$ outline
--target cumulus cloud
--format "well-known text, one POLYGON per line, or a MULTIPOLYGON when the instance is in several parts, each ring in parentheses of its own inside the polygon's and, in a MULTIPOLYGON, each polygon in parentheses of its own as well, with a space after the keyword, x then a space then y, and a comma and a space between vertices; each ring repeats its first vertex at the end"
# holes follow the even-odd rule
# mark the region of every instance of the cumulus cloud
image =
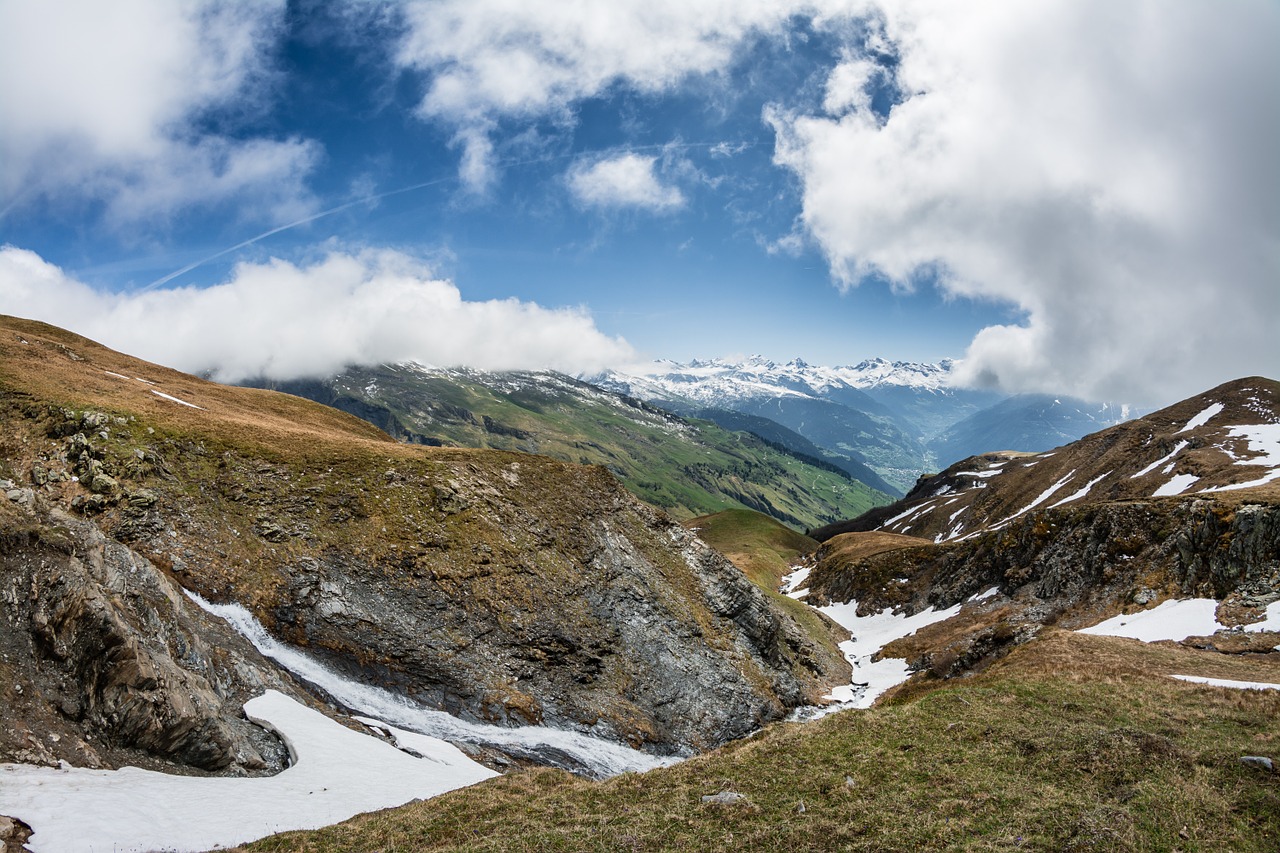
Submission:
POLYGON ((453 283, 434 276, 423 262, 392 250, 334 251, 315 263, 300 266, 283 260, 238 264, 228 282, 202 289, 186 288, 128 294, 106 294, 74 279, 29 250, 8 246, 0 249, 0 300, 5 312, 56 324, 138 357, 229 382, 256 377, 283 379, 333 374, 348 365, 411 361, 488 369, 551 368, 569 372, 594 371, 637 358, 625 341, 601 333, 585 310, 553 309, 517 300, 466 301, 453 283))
POLYGON ((186 206, 235 201, 252 214, 287 218, 312 205, 302 182, 321 154, 315 143, 297 139, 238 139, 195 129, 206 112, 233 104, 237 110, 250 110, 270 79, 269 52, 283 25, 285 2, 130 0, 103 4, 92 0, 53 0, 37 3, 0 0, 0 79, 7 81, 0 89, 0 192, 9 208, 37 198, 87 200, 106 204, 109 221, 117 225, 169 214, 186 206))
POLYGON ((562 0, 552 3, 514 3, 507 0, 424 0, 406 5, 407 30, 395 58, 401 67, 425 73, 428 83, 418 111, 424 118, 453 124, 466 156, 462 177, 492 178, 492 163, 477 169, 478 157, 493 154, 476 144, 477 135, 488 135, 495 121, 506 118, 525 119, 546 117, 570 120, 574 102, 601 94, 615 84, 650 93, 668 90, 693 76, 720 72, 730 64, 737 50, 753 36, 782 34, 794 15, 828 16, 846 6, 845 0, 786 0, 562 0))
POLYGON ((685 198, 677 187, 663 184, 655 173, 656 157, 648 157, 629 152, 591 161, 583 161, 571 168, 567 176, 570 191, 578 202, 586 206, 605 208, 640 208, 658 212, 675 209, 684 205, 685 198))
POLYGON ((826 255, 836 281, 847 288, 873 272, 908 290, 927 280, 951 296, 999 300, 1018 308, 1025 321, 985 329, 972 341, 963 364, 964 379, 1014 390, 1050 389, 1097 398, 1166 401, 1246 373, 1280 374, 1280 285, 1280 199, 1275 192, 1280 137, 1273 106, 1280 101, 1280 6, 1261 0, 1216 4, 1067 0, 1030 4, 925 0, 911 3, 869 2, 870 17, 883 23, 877 42, 895 53, 897 62, 876 70, 855 56, 831 72, 823 114, 797 114, 775 106, 766 115, 777 131, 776 162, 795 171, 803 185, 802 226, 826 255), (886 117, 871 112, 869 95, 881 73, 905 96, 886 117))

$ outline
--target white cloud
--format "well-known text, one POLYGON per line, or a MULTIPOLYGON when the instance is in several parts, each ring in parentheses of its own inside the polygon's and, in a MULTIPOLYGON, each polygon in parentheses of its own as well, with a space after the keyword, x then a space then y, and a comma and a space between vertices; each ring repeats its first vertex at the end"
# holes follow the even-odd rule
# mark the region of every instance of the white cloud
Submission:
POLYGON ((934 272, 947 294, 1008 302, 1025 313, 1025 324, 986 328, 974 339, 964 361, 965 378, 1014 390, 1051 388, 1084 396, 1139 400, 1170 399, 1246 373, 1280 374, 1280 285, 1280 206, 1275 192, 1280 135, 1273 105, 1280 103, 1280 6, 1259 0, 1218 4, 1068 0, 1030 4, 937 1, 904 3, 884 1, 871 6, 884 22, 883 45, 897 50, 896 84, 906 97, 886 118, 870 113, 865 83, 871 72, 863 59, 850 59, 830 74, 824 115, 797 115, 777 106, 766 115, 777 131, 776 162, 795 171, 803 183, 803 224, 844 287, 875 271, 905 289, 934 272))
POLYGON ((625 341, 602 334, 584 310, 547 308, 513 299, 477 302, 464 300, 454 283, 434 277, 424 263, 395 251, 333 252, 309 266, 278 260, 237 266, 228 282, 203 289, 187 288, 128 294, 106 294, 75 280, 31 251, 8 246, 0 249, 0 303, 6 312, 63 326, 132 355, 194 373, 212 372, 221 382, 261 376, 283 379, 330 374, 350 365, 413 360, 437 365, 465 365, 484 369, 553 368, 568 372, 595 371, 637 357, 625 341))
POLYGON ((629 152, 598 160, 580 162, 570 169, 567 179, 570 190, 579 203, 587 206, 609 208, 635 207, 655 211, 673 210, 684 205, 685 199, 677 187, 663 184, 655 173, 656 157, 648 157, 629 152))
MULTIPOLYGON (((509 0, 423 0, 409 4, 404 12, 408 28, 396 58, 401 67, 425 73, 429 81, 418 111, 425 119, 449 122, 461 130, 461 141, 492 132, 492 123, 501 118, 528 119, 549 116, 567 120, 576 101, 600 94, 617 83, 646 93, 663 92, 696 76, 724 71, 742 45, 755 35, 776 35, 785 31, 794 15, 823 16, 839 10, 846 0, 785 0, 560 0, 548 3, 513 2, 509 0)), ((467 143, 468 163, 461 176, 491 176, 491 169, 477 170, 475 154, 487 153, 467 143)))
POLYGON ((179 3, 164 0, 123 0, 106 4, 88 0, 52 0, 36 3, 0 0, 0 106, 0 193, 8 207, 39 198, 104 201, 112 224, 119 225, 173 212, 188 205, 223 203, 234 199, 254 216, 292 215, 312 203, 301 182, 320 156, 314 143, 299 140, 235 139, 194 129, 203 112, 235 103, 236 109, 251 111, 270 74, 268 52, 283 24, 284 0, 273 2, 207 0, 179 3))

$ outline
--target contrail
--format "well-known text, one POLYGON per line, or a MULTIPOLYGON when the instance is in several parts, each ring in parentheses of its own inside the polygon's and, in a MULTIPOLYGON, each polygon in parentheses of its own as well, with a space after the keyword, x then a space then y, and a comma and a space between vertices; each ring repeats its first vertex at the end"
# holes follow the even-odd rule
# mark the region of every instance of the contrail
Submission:
POLYGON ((295 221, 276 227, 194 262, 156 280, 139 289, 138 293, 146 292, 161 286, 178 277, 194 269, 218 258, 253 244, 276 234, 317 220, 355 206, 458 179, 451 177, 441 178, 355 199, 295 221))
MULTIPOLYGON (((258 242, 271 236, 315 221, 358 205, 460 179, 456 175, 415 184, 400 188, 355 199, 295 221, 278 226, 196 261, 151 282, 134 292, 141 293, 155 289, 209 262, 258 242)), ((634 151, 703 148, 709 149, 722 145, 741 150, 761 143, 749 140, 736 142, 687 142, 626 146, 627 150, 634 151)), ((500 168, 507 168, 564 159, 577 155, 564 154, 555 156, 497 163, 500 168)))

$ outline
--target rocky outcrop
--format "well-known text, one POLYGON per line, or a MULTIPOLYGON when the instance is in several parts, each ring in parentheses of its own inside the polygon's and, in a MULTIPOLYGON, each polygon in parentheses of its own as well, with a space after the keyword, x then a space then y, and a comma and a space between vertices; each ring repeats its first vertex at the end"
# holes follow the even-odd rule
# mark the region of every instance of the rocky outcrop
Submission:
POLYGON ((928 669, 948 678, 1033 637, 1040 626, 1053 623, 1069 629, 1091 624, 1115 613, 1142 609, 1165 597, 1208 597, 1223 600, 1219 620, 1247 622, 1260 618, 1264 607, 1280 598, 1280 504, 1195 498, 1173 501, 1102 503, 1030 513, 1002 530, 987 532, 961 543, 906 545, 861 557, 856 546, 858 538, 885 534, 854 532, 835 537, 826 543, 809 578, 811 604, 857 600, 863 616, 887 607, 909 613, 950 607, 994 587, 1001 593, 969 613, 970 624, 926 633, 898 649, 916 669, 928 669))
POLYGON ((1059 615, 1088 604, 1147 603, 1159 594, 1237 599, 1255 609, 1280 598, 1280 505, 1268 503, 1230 504, 1206 498, 1176 502, 1130 502, 1095 504, 1029 514, 1003 530, 989 532, 962 543, 906 547, 851 561, 841 560, 838 536, 819 553, 819 565, 810 576, 811 602, 864 600, 870 610, 879 606, 948 607, 994 585, 1007 594, 1051 604, 1059 615), (905 583, 888 583, 893 578, 907 579, 905 583))
MULTIPOLYGON (((270 507, 271 521, 250 528, 258 539, 289 545, 290 554, 268 568, 276 578, 258 600, 257 612, 277 635, 363 680, 384 684, 462 717, 504 724, 538 723, 584 730, 664 752, 707 748, 741 736, 810 699, 827 674, 817 670, 809 639, 731 564, 665 516, 629 497, 605 471, 507 455, 496 471, 478 462, 449 467, 449 477, 405 463, 374 486, 347 484, 364 508, 344 525, 358 541, 322 546, 312 518, 329 498, 278 494, 280 471, 265 476, 255 467, 228 460, 217 486, 255 517, 270 507), (402 529, 375 544, 364 538, 373 516, 388 486, 418 511, 412 537, 402 529), (550 507, 545 492, 550 473, 559 481, 550 507)), ((183 562, 183 578, 211 598, 252 596, 240 578, 227 577, 221 590, 216 567, 203 565, 206 551, 235 547, 223 534, 184 514, 174 537, 163 533, 142 544, 183 562), (187 527, 213 549, 179 548, 192 539, 187 527)))
POLYGON ((0 597, 4 602, 0 641, 4 657, 7 731, 0 735, 0 759, 45 763, 65 760, 80 766, 173 763, 196 769, 245 773, 277 771, 287 763, 287 752, 277 738, 245 720, 240 704, 267 685, 282 686, 273 669, 223 627, 206 619, 154 565, 119 543, 105 537, 93 524, 56 510, 20 509, 14 502, 4 508, 4 528, 0 538, 0 597))

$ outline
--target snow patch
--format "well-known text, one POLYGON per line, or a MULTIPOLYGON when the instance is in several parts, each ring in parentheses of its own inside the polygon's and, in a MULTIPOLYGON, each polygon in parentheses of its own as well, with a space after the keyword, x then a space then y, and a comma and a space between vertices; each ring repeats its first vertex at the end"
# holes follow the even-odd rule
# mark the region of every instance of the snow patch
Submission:
POLYGON ((970 602, 977 602, 985 600, 999 594, 1000 591, 998 586, 996 586, 971 596, 968 600, 970 602))
POLYGON ((931 500, 923 504, 909 508, 898 515, 889 519, 881 525, 879 529, 887 530, 892 525, 904 520, 909 520, 918 514, 923 512, 932 506, 933 501, 931 500))
POLYGON ((1273 631, 1280 632, 1280 600, 1269 604, 1262 620, 1258 622, 1243 626, 1244 632, 1254 632, 1273 631))
POLYGON ((248 717, 283 736, 295 760, 291 766, 273 777, 249 778, 178 776, 128 767, 115 771, 0 764, 0 812, 23 820, 35 830, 27 846, 33 851, 199 851, 239 844, 286 830, 320 828, 364 812, 401 805, 414 799, 432 797, 497 775, 441 740, 412 735, 410 746, 424 757, 419 759, 370 735, 352 731, 277 691, 270 691, 244 704, 248 717))
POLYGON ((1189 431, 1205 424, 1213 417, 1223 411, 1224 407, 1222 403, 1213 403, 1191 419, 1187 423, 1178 433, 1189 431))
POLYGON ((838 646, 854 669, 851 685, 835 687, 828 697, 838 703, 823 710, 828 712, 848 708, 869 708, 875 699, 891 688, 905 681, 911 674, 904 659, 888 658, 873 662, 872 657, 891 641, 914 634, 919 629, 955 616, 961 610, 961 603, 940 612, 931 607, 914 615, 896 614, 890 609, 864 617, 857 614, 858 602, 854 601, 817 608, 822 613, 851 632, 851 638, 838 646))
POLYGON ((275 640, 246 609, 237 604, 214 605, 187 590, 187 595, 206 611, 226 621, 262 653, 305 681, 318 686, 343 705, 351 709, 425 735, 459 742, 490 746, 535 759, 557 754, 566 757, 565 769, 584 771, 597 779, 628 772, 639 772, 676 763, 678 759, 652 756, 617 743, 577 732, 538 726, 507 728, 463 721, 444 712, 425 707, 399 694, 348 679, 298 651, 275 640))
POLYGON ((1158 488, 1151 497, 1170 496, 1180 494, 1188 489, 1195 483, 1199 481, 1200 477, 1190 474, 1178 474, 1173 477, 1166 483, 1158 488))
POLYGON ((1190 443, 1186 440, 1182 440, 1177 443, 1172 451, 1131 476, 1130 479, 1136 479, 1145 475, 1173 459, 1190 443))
POLYGON ((1109 476, 1113 472, 1109 471, 1090 481, 1082 488, 1076 492, 1050 505, 1050 509, 1082 498, 1086 496, 1094 485, 1109 476))
POLYGON ((1163 640, 1181 641, 1191 636, 1208 636, 1226 628, 1216 621, 1217 600, 1211 599, 1191 599, 1183 600, 1169 599, 1154 608, 1137 613, 1117 616, 1077 632, 1084 634, 1133 638, 1147 642, 1163 640))
POLYGON ((1231 454, 1235 465, 1244 466, 1261 466, 1270 467, 1270 471, 1262 477, 1249 482, 1226 485, 1203 490, 1207 492, 1226 491, 1260 486, 1280 479, 1280 424, 1235 425, 1227 431, 1232 438, 1246 440, 1251 457, 1245 458, 1231 454))
POLYGON ((809 591, 807 586, 803 586, 807 581, 813 567, 808 566, 803 566, 783 577, 781 591, 786 595, 798 600, 807 596, 809 591))
POLYGON ((1029 504, 1011 516, 1005 519, 997 525, 990 529, 994 530, 999 529, 1015 519, 1033 509, 1051 497, 1075 475, 1077 469, 1072 469, 1069 473, 1050 486, 1029 504))
POLYGON ((153 388, 151 389, 151 393, 159 397, 191 408, 203 410, 202 407, 162 392, 153 388))
POLYGON ((1280 690, 1280 684, 1261 682, 1252 682, 1177 674, 1170 677, 1188 682, 1220 687, 1245 690, 1280 690))

